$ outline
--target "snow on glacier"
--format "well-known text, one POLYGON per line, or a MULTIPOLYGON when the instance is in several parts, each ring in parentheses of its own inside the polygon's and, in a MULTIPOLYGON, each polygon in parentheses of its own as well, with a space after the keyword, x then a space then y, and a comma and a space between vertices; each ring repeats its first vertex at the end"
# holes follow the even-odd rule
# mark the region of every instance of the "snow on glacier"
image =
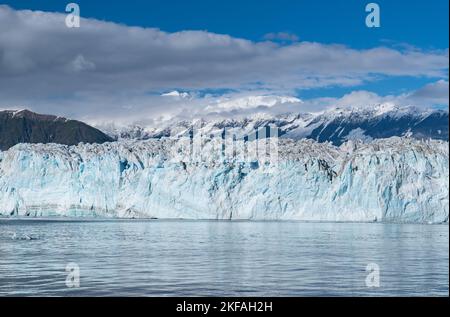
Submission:
MULTIPOLYGON (((321 221, 382 221, 391 222, 448 223, 449 205, 449 168, 448 141, 422 141, 406 138, 390 138, 366 144, 350 141, 339 147, 310 140, 279 139, 279 162, 266 163, 255 160, 224 159, 218 148, 219 139, 206 140, 201 152, 188 156, 184 155, 189 147, 185 140, 164 139, 141 141, 125 141, 101 144, 70 146, 51 144, 44 145, 20 144, 0 154, 0 216, 47 216, 148 218, 290 220, 321 221)), ((235 151, 244 151, 244 142, 238 142, 235 151)))

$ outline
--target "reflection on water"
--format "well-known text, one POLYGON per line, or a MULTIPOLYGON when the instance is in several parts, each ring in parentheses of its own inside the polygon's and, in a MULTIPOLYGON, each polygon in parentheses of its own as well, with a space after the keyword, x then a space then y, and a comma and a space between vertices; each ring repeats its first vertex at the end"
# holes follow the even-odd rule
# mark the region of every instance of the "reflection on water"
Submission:
POLYGON ((0 295, 114 296, 377 296, 382 295, 393 296, 430 295, 449 296, 449 225, 350 224, 341 223, 179 221, 70 221, 0 220, 0 295), (66 266, 74 262, 80 267, 80 288, 66 287, 66 266), (366 266, 374 262, 380 267, 380 288, 366 287, 366 266))

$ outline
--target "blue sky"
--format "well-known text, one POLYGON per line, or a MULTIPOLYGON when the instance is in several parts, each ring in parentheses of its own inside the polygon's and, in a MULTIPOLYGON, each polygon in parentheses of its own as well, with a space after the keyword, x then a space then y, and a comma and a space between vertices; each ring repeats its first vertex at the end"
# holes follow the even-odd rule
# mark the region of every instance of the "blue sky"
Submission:
MULTIPOLYGON (((137 26, 156 27, 169 32, 185 30, 205 30, 216 33, 227 34, 257 41, 262 39, 265 34, 273 32, 290 32, 298 35, 301 40, 328 43, 342 43, 358 48, 372 47, 380 44, 391 45, 406 43, 422 48, 448 48, 449 44, 448 0, 409 0, 376 0, 381 9, 382 28, 368 29, 364 23, 366 14, 364 8, 371 1, 351 0, 339 0, 335 1, 325 0, 312 1, 300 0, 231 0, 225 1, 203 0, 143 0, 109 1, 78 0, 83 16, 137 26)), ((8 1, 2 0, 0 2, 17 9, 26 9, 64 12, 65 6, 69 1, 51 0, 16 0, 8 1)))
MULTIPOLYGON (((424 96, 422 89, 428 85, 432 92, 440 90, 448 84, 448 66, 442 66, 442 57, 448 55, 449 27, 448 16, 449 0, 413 0, 409 1, 393 0, 376 0, 381 9, 381 28, 369 28, 365 27, 365 5, 371 1, 351 0, 324 1, 284 0, 230 0, 226 1, 200 0, 141 0, 111 1, 77 0, 83 17, 118 23, 124 26, 135 26, 160 29, 170 38, 170 34, 188 30, 204 31, 201 36, 210 38, 209 34, 225 34, 233 40, 244 39, 260 44, 268 39, 267 35, 282 32, 293 37, 295 42, 272 39, 281 48, 268 52, 275 56, 288 55, 289 48, 304 42, 321 44, 320 49, 310 45, 299 49, 299 53, 317 49, 318 59, 331 54, 334 50, 332 44, 345 46, 336 62, 356 68, 349 70, 349 79, 341 68, 327 78, 325 70, 319 75, 308 73, 299 78, 289 72, 288 66, 282 64, 274 57, 274 67, 280 67, 280 74, 285 77, 283 82, 265 82, 265 76, 279 76, 275 71, 255 75, 254 82, 261 82, 264 90, 286 91, 303 99, 318 98, 338 98, 356 91, 368 91, 381 96, 411 94, 418 90, 424 96), (359 68, 369 63, 373 54, 382 63, 388 59, 386 65, 380 66, 380 72, 373 64, 364 71, 359 68), (395 68, 396 62, 391 57, 397 54, 405 54, 405 65, 391 72, 389 67, 395 68), (352 54, 365 55, 353 65, 346 58, 352 54), (414 68, 417 60, 417 71, 408 71, 407 67, 414 68), (379 48, 390 48, 390 52, 384 52, 379 48), (291 83, 298 80, 298 87, 291 83)), ((196 83, 174 80, 173 84, 160 82, 142 88, 147 94, 169 89, 231 91, 256 90, 250 83, 254 79, 247 75, 235 85, 219 81, 224 74, 220 73, 219 77, 206 78, 203 74, 198 75, 200 79, 196 83)), ((64 13, 68 1, 48 0, 2 0, 0 4, 5 4, 16 11, 25 9, 64 13)), ((83 67, 85 82, 96 70, 100 75, 101 61, 96 62, 94 52, 87 52, 81 41, 78 54, 71 56, 73 64, 83 67)), ((227 58, 234 58, 233 45, 242 50, 242 59, 245 60, 247 50, 254 50, 259 57, 267 48, 235 42, 224 56, 224 64, 213 64, 210 69, 227 68, 227 58)), ((194 37, 199 44, 199 52, 204 45, 210 48, 198 34, 190 34, 182 41, 190 41, 194 37)), ((47 99, 58 99, 59 94, 66 96, 64 89, 48 93, 47 99)), ((80 84, 79 92, 72 99, 84 98, 86 92, 80 84)), ((431 105, 442 105, 442 96, 430 99, 431 105)), ((45 96, 37 96, 41 88, 36 87, 37 94, 32 96, 45 102, 45 96)), ((225 39, 214 39, 213 43, 223 45, 225 39)), ((318 61, 318 65, 326 65, 332 61, 318 61)), ((14 60, 28 52, 14 54, 14 60)), ((49 33, 49 42, 58 37, 49 33)), ((197 75, 204 70, 190 70, 197 75)), ((129 57, 139 53, 130 50, 129 57)), ((220 51, 218 47, 211 47, 213 52, 220 51)), ((39 64, 31 58, 30 65, 39 64)), ((70 33, 66 38, 68 42, 72 41, 70 33)), ((304 70, 305 65, 298 65, 299 69, 304 70)), ((182 75, 166 74, 177 78, 182 75)), ((122 77, 132 76, 131 71, 122 77)), ((116 63, 108 69, 119 67, 116 63)), ((176 67, 171 64, 163 67, 176 67)), ((144 48, 139 54, 145 54, 144 48)), ((56 74, 47 74, 53 78, 56 74)), ((55 79, 58 83, 63 79, 55 79)))

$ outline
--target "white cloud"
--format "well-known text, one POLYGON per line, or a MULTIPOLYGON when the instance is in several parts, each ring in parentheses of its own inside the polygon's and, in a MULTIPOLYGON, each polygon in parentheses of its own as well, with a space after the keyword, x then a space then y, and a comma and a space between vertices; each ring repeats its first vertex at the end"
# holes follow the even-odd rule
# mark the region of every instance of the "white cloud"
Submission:
MULTIPOLYGON (((0 34, 0 107, 11 108, 17 105, 29 107, 36 111, 92 120, 99 118, 119 118, 123 120, 133 120, 137 118, 179 115, 188 115, 215 104, 211 98, 161 98, 160 93, 174 90, 191 91, 210 89, 233 89, 248 95, 285 95, 297 89, 337 86, 351 87, 385 76, 417 76, 446 80, 448 75, 448 49, 443 51, 398 50, 382 47, 362 50, 354 49, 341 45, 329 45, 311 42, 297 42, 286 45, 279 45, 269 41, 257 42, 201 31, 186 31, 169 33, 154 29, 127 26, 90 19, 82 19, 80 28, 66 28, 65 15, 26 10, 18 11, 0 5, 0 30, 9 30, 0 34)), ((403 97, 404 100, 430 100, 426 93, 434 95, 442 84, 403 97)), ((340 102, 362 102, 384 97, 360 93, 349 94, 340 102)), ((322 98, 300 105, 305 108, 314 104, 319 108, 336 100, 332 98, 322 98)), ((270 108, 278 109, 287 108, 287 104, 270 108)), ((439 101, 445 99, 439 89, 439 101)))
POLYGON ((170 92, 161 94, 161 96, 165 97, 169 97, 179 99, 177 100, 191 98, 191 95, 189 93, 185 92, 180 92, 176 90, 170 92))
POLYGON ((445 80, 439 80, 439 81, 429 84, 407 96, 407 99, 421 103, 430 104, 430 103, 438 105, 449 106, 449 82, 445 80))
POLYGON ((95 68, 95 64, 85 59, 83 55, 79 54, 81 55, 77 55, 77 56, 74 60, 69 63, 70 69, 71 70, 75 72, 80 72, 94 70, 95 68))
POLYGON ((270 108, 278 106, 289 105, 294 105, 303 103, 301 100, 295 97, 287 96, 265 95, 247 95, 245 96, 241 96, 223 97, 218 99, 210 104, 205 108, 205 112, 224 112, 240 110, 246 110, 260 108, 270 108))
POLYGON ((318 111, 338 107, 342 108, 349 107, 369 107, 380 104, 406 106, 412 106, 422 108, 432 108, 436 106, 442 106, 448 108, 449 104, 448 81, 441 80, 434 83, 428 84, 414 91, 412 91, 398 95, 388 95, 382 96, 373 92, 361 90, 348 93, 339 98, 327 98, 327 97, 305 100, 302 109, 309 111, 318 111))

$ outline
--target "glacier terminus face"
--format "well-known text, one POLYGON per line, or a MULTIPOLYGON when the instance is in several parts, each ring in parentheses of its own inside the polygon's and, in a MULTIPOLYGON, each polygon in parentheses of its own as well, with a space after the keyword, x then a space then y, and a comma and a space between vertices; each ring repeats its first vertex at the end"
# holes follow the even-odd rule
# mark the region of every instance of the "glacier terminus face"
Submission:
MULTIPOLYGON (((366 144, 350 141, 338 147, 331 144, 305 140, 279 139, 277 162, 223 157, 217 139, 205 140, 201 152, 185 155, 190 145, 184 141, 172 139, 153 139, 142 141, 124 141, 101 144, 70 146, 51 144, 20 144, 0 154, 0 216, 44 216, 191 219, 225 219, 330 221, 448 223, 449 207, 449 170, 448 141, 425 141, 395 137, 388 139, 380 139, 366 144)), ((238 142, 233 150, 235 154, 245 150, 245 142, 238 142)))

